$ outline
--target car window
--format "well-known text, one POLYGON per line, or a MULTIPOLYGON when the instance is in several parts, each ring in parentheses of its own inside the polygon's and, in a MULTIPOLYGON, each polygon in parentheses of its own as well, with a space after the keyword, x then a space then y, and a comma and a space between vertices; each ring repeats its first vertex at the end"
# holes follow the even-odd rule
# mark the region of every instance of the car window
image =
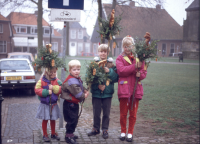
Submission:
POLYGON ((32 62, 30 55, 13 55, 9 57, 12 58, 25 58, 29 59, 30 62, 32 62))
POLYGON ((30 70, 31 69, 27 61, 25 60, 10 60, 6 61, 1 61, 0 64, 2 70, 30 70))

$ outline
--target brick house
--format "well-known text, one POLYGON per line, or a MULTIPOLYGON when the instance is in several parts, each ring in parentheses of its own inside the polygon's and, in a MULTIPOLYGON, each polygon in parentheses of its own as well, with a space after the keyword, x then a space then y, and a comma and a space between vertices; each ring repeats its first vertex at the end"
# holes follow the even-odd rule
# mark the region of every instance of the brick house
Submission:
MULTIPOLYGON (((72 56, 82 56, 80 55, 87 56, 89 54, 90 56, 91 51, 91 47, 90 36, 87 34, 86 29, 87 28, 83 28, 79 23, 80 22, 69 22, 69 55, 72 56)), ((62 36, 63 34, 63 30, 59 30, 59 32, 62 36)))
MULTIPOLYGON (((134 38, 136 37, 140 38, 140 39, 144 37, 145 33, 148 32, 151 34, 151 39, 154 40, 160 40, 157 44, 157 50, 162 50, 157 52, 158 56, 162 56, 166 57, 171 56, 174 54, 172 53, 177 53, 181 51, 182 35, 182 27, 169 15, 165 9, 161 9, 161 5, 157 5, 156 8, 137 7, 136 8, 134 0, 128 5, 117 5, 115 9, 115 16, 120 16, 118 15, 122 14, 122 19, 120 23, 123 29, 122 30, 119 35, 115 36, 118 46, 118 47, 114 49, 112 47, 112 56, 118 56, 122 50, 122 40, 124 36, 130 35, 134 38)), ((98 45, 100 41, 99 34, 95 31, 99 30, 98 23, 97 21, 93 32, 91 40, 94 51, 98 45)), ((103 4, 103 12, 102 14, 104 18, 106 18, 110 16, 112 4, 103 4)))
MULTIPOLYGON (((29 52, 33 54, 34 56, 37 52, 38 43, 37 32, 37 12, 33 13, 35 14, 16 12, 12 12, 6 17, 11 21, 13 33, 14 37, 13 38, 13 43, 12 52, 29 52)), ((52 46, 52 50, 54 50, 60 53, 61 53, 62 36, 54 29, 52 28, 51 42, 52 46)), ((43 45, 44 45, 50 42, 50 25, 43 19, 42 18, 43 30, 43 45)))
POLYGON ((0 58, 5 58, 7 57, 7 53, 11 52, 12 50, 12 41, 13 33, 11 27, 11 21, 10 23, 9 19, 6 18, 0 14, 0 58))
POLYGON ((187 13, 187 18, 188 19, 184 20, 183 29, 183 38, 182 49, 184 58, 194 58, 198 59, 199 57, 199 32, 200 34, 199 27, 199 0, 194 0, 190 5, 189 7, 185 9, 187 13))

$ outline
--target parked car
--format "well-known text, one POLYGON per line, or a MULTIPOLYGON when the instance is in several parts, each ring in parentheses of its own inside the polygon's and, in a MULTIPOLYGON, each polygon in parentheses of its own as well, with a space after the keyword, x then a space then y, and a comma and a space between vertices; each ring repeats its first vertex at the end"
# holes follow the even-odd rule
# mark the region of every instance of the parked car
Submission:
POLYGON ((8 53, 8 57, 6 58, 26 58, 30 60, 30 62, 33 62, 34 61, 34 57, 33 57, 32 53, 24 52, 11 52, 13 53, 8 53))
POLYGON ((35 73, 33 67, 28 59, 23 58, 16 58, 18 59, 12 58, 6 58, 0 60, 1 76, 1 83, 2 89, 29 89, 31 90, 31 94, 33 95, 35 94, 34 89, 36 82, 35 77, 35 73))

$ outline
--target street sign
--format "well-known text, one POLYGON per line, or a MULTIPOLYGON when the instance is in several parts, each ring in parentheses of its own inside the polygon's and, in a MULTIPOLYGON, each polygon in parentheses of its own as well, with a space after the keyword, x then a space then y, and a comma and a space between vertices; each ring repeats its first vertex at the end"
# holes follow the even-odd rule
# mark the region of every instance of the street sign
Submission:
POLYGON ((79 10, 74 10, 58 9, 51 9, 51 21, 58 22, 62 22, 67 21, 71 22, 69 21, 74 22, 79 22, 80 20, 81 11, 79 10))
POLYGON ((84 0, 48 0, 48 8, 63 9, 76 9, 83 10, 84 8, 84 0))

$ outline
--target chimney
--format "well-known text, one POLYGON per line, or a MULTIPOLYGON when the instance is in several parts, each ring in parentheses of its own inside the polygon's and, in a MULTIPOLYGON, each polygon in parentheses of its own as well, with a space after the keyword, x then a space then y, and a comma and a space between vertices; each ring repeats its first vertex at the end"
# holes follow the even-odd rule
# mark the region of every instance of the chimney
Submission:
POLYGON ((161 9, 161 5, 159 4, 157 4, 156 7, 157 10, 160 10, 161 9))
POLYGON ((129 7, 133 7, 131 8, 135 7, 135 1, 130 1, 129 5, 131 6, 129 7))
POLYGON ((36 16, 37 18, 38 14, 38 11, 35 11, 34 13, 36 16))

